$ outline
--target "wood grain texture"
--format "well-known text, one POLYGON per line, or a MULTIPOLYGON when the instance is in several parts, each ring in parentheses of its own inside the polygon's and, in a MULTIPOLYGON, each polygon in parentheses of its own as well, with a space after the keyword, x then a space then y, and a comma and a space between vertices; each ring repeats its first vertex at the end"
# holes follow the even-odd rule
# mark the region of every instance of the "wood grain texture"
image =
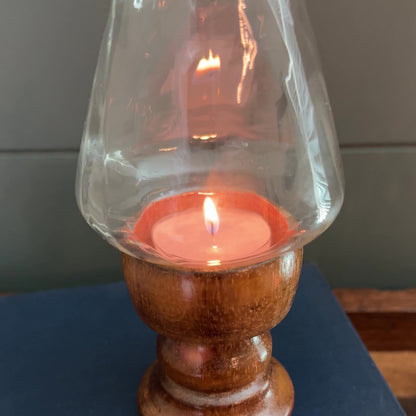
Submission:
POLYGON ((393 291, 382 291, 370 289, 335 289, 334 293, 351 320, 369 350, 376 351, 389 351, 416 350, 416 289, 393 291))
POLYGON ((412 351, 400 351, 390 352, 382 351, 376 352, 372 351, 371 356, 386 379, 391 387, 395 395, 400 399, 412 399, 416 398, 416 350, 412 351))
POLYGON ((371 352, 371 355, 376 364, 388 383, 393 392, 400 402, 408 416, 416 416, 416 351, 397 351, 383 352, 371 352))
POLYGON ((347 314, 358 332, 361 338, 369 350, 378 351, 416 350, 416 313, 351 313, 347 314))
POLYGON ((334 293, 344 310, 348 313, 404 313, 416 313, 416 289, 399 290, 395 291, 370 289, 334 289, 334 293))
POLYGON ((392 291, 383 291, 371 289, 335 289, 334 293, 344 309, 349 315, 364 342, 371 351, 371 356, 406 412, 410 416, 416 416, 416 323, 415 319, 416 293, 415 289, 392 291))
POLYGON ((285 317, 291 306, 297 287, 302 261, 302 249, 263 264, 232 270, 195 271, 158 265, 134 258, 123 254, 122 260, 125 279, 134 305, 138 314, 147 325, 158 332, 158 361, 147 372, 139 388, 138 395, 139 412, 143 416, 169 415, 222 416, 228 415, 287 416, 292 412, 294 400, 293 386, 288 375, 282 366, 271 357, 271 339, 269 331, 285 317))

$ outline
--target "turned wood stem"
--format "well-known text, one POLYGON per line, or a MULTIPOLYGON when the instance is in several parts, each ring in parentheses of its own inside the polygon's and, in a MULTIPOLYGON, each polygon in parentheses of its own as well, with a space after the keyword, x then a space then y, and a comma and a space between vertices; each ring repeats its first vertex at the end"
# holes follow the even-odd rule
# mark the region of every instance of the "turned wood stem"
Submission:
POLYGON ((235 342, 213 343, 190 343, 159 337, 158 344, 158 360, 166 375, 177 384, 189 389, 202 392, 213 393, 230 391, 247 386, 256 381, 262 382, 269 368, 270 364, 272 345, 270 333, 248 339, 235 342))
POLYGON ((223 271, 194 271, 166 267, 123 255, 123 267, 126 281, 136 311, 146 324, 159 333, 158 342, 158 360, 145 375, 138 392, 139 411, 142 416, 210 415, 214 416, 237 415, 287 416, 291 414, 294 398, 293 387, 289 377, 283 367, 271 357, 272 343, 269 331, 285 317, 291 306, 297 287, 302 257, 302 249, 265 263, 240 269, 223 271))

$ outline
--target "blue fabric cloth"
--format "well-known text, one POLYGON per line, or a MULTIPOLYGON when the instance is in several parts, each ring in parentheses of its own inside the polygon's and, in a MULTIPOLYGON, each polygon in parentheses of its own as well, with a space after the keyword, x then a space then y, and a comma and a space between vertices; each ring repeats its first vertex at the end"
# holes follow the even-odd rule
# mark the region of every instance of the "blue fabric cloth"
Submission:
MULTIPOLYGON (((141 377, 148 366, 155 358, 155 334, 140 321, 133 308, 124 283, 92 287, 60 290, 13 296, 0 299, 0 416, 7 416, 137 416, 136 403, 136 391, 141 377)), ((285 366, 293 379, 296 395, 295 416, 392 416, 404 414, 323 278, 314 266, 304 265, 301 281, 293 308, 283 323, 273 330, 274 354, 285 366)))

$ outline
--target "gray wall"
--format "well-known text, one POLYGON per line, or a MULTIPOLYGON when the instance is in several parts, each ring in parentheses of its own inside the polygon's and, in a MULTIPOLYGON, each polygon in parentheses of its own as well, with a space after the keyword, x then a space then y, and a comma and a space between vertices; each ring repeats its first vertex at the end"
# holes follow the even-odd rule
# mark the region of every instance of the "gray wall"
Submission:
POLYGON ((0 193, 2 203, 0 207, 0 291, 30 290, 47 287, 75 285, 122 279, 119 253, 103 241, 86 225, 78 211, 74 196, 74 180, 77 158, 99 47, 107 16, 109 0, 40 0, 30 1, 0 0, 0 193))
MULTIPOLYGON (((109 0, 38 0, 34 1, 0 1, 0 194, 2 198, 0 209, 0 291, 29 290, 48 287, 84 284, 121 279, 119 255, 85 225, 75 205, 73 187, 78 149, 101 36, 105 23, 109 0)), ((345 206, 339 218, 329 231, 306 248, 306 258, 317 263, 333 286, 415 287, 416 262, 413 253, 413 238, 416 234, 416 134, 416 47, 416 2, 412 0, 393 1, 389 0, 315 0, 308 3, 318 43, 341 144, 347 185, 345 206)))
POLYGON ((365 287, 396 288, 416 286, 416 257, 413 246, 416 233, 416 2, 412 0, 314 0, 308 2, 310 16, 315 30, 342 151, 346 181, 346 198, 343 210, 336 222, 326 233, 305 249, 306 258, 317 263, 334 287, 365 287))

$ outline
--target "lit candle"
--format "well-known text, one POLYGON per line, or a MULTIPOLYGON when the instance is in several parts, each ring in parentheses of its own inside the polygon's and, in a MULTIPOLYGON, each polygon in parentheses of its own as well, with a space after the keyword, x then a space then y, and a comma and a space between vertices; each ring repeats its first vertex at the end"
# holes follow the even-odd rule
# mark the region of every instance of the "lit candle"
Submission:
POLYGON ((204 56, 201 60, 200 59, 195 75, 198 76, 203 76, 207 74, 211 74, 215 71, 219 71, 221 68, 221 59, 219 55, 213 55, 213 52, 210 48, 209 52, 209 56, 207 60, 204 56))
POLYGON ((197 192, 183 194, 163 199, 155 202, 145 209, 134 229, 133 239, 143 242, 162 258, 172 263, 187 265, 211 267, 238 263, 252 257, 260 256, 283 242, 287 238, 289 230, 288 222, 282 213, 268 201, 254 194, 239 192, 222 192, 216 193, 197 192))

